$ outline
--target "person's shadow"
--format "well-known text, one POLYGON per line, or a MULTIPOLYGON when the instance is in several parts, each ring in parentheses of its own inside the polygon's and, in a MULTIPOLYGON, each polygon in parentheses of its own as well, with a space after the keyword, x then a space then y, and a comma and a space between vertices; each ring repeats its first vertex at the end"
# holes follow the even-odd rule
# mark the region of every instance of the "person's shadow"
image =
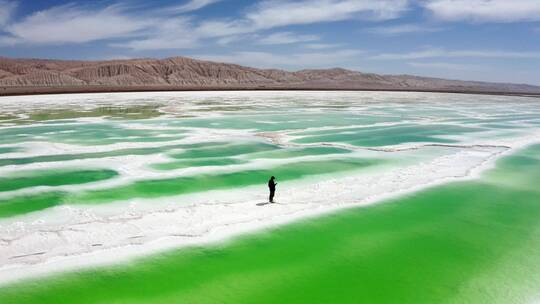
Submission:
POLYGON ((263 206, 268 205, 273 203, 267 202, 261 202, 263 203, 258 203, 255 205, 259 206, 263 206))

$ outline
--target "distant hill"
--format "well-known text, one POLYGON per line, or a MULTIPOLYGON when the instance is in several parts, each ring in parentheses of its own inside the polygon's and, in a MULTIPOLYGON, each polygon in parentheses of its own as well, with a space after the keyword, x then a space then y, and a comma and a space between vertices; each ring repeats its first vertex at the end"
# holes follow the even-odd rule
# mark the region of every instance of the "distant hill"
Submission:
POLYGON ((540 94, 540 87, 523 84, 497 83, 452 80, 404 75, 383 75, 353 71, 339 68, 327 69, 312 69, 293 72, 276 69, 260 69, 231 64, 197 60, 184 57, 177 57, 162 59, 143 59, 96 61, 77 61, 30 59, 15 59, 0 57, 0 95, 63 92, 95 92, 157 90, 203 90, 236 89, 309 89, 332 90, 381 90, 486 93, 519 94, 540 94))

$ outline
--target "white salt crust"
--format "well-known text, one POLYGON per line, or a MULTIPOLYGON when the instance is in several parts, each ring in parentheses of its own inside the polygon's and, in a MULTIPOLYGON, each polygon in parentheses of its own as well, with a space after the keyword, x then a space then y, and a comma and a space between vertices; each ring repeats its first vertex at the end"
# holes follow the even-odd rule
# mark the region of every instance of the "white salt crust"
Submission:
MULTIPOLYGON (((392 154, 401 151, 419 151, 433 147, 447 150, 442 153, 423 158, 419 161, 329 177, 279 184, 276 204, 266 204, 266 189, 265 185, 226 191, 217 191, 148 200, 139 199, 102 205, 81 205, 59 206, 42 211, 0 220, 0 285, 62 271, 121 262, 137 257, 175 248, 224 241, 232 237, 331 212, 340 209, 369 205, 393 197, 447 182, 477 178, 483 171, 492 167, 497 158, 534 143, 540 142, 540 134, 536 129, 523 136, 493 140, 476 138, 457 145, 427 145, 420 143, 388 147, 379 151, 358 151, 354 153, 392 154)), ((360 95, 356 93, 298 92, 236 92, 232 93, 202 92, 188 94, 168 93, 155 93, 51 95, 40 98, 24 96, 20 97, 0 98, 0 104, 10 104, 14 100, 31 103, 38 109, 44 103, 81 102, 106 102, 113 99, 128 103, 135 98, 141 99, 157 97, 170 98, 181 96, 203 98, 243 97, 284 99, 293 96, 305 99, 323 103, 332 98, 358 96, 375 99, 394 98, 440 99, 460 99, 459 95, 445 94, 441 97, 420 93, 389 93, 377 92, 360 95)), ((125 176, 153 177, 151 171, 143 167, 145 162, 161 162, 168 159, 162 155, 73 161, 91 167, 113 168, 122 174, 119 178, 89 186, 110 187, 134 181, 125 176)), ((256 134, 282 145, 294 145, 286 134, 256 134)), ((54 163, 36 164, 1 168, 4 173, 23 168, 29 170, 63 165, 54 163)), ((45 152, 53 154, 63 153, 77 147, 60 145, 45 152)), ((171 177, 190 173, 180 170, 158 175, 171 177)), ((230 130, 222 130, 215 139, 231 136, 230 130)), ((242 130, 232 137, 254 136, 242 130)), ((71 186, 64 190, 84 190, 86 186, 71 186)), ((114 149, 129 146, 128 143, 102 149, 114 149)), ((268 160, 260 163, 262 167, 276 164, 268 160)), ((494 96, 487 99, 494 101, 505 98, 494 96)))
POLYGON ((499 147, 473 147, 457 149, 453 153, 435 158, 427 162, 384 170, 373 170, 367 173, 331 178, 321 181, 312 181, 280 186, 277 204, 266 204, 266 189, 262 187, 251 187, 239 190, 210 192, 151 200, 132 200, 128 202, 95 206, 60 206, 25 216, 13 222, 4 221, 0 227, 0 285, 18 280, 78 268, 113 263, 139 256, 179 247, 226 240, 234 236, 345 208, 369 205, 385 199, 442 183, 473 178, 492 166, 495 158, 539 140, 537 136, 534 141, 530 139, 514 140, 511 149, 499 147))

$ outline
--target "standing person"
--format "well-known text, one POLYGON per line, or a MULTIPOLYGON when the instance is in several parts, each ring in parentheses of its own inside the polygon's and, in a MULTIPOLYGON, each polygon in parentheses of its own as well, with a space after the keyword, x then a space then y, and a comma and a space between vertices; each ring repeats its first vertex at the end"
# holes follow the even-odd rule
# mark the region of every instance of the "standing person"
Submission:
POLYGON ((274 176, 271 176, 270 180, 268 182, 268 186, 270 191, 269 200, 270 203, 274 203, 273 198, 274 198, 275 190, 275 186, 278 184, 274 182, 275 178, 274 176))

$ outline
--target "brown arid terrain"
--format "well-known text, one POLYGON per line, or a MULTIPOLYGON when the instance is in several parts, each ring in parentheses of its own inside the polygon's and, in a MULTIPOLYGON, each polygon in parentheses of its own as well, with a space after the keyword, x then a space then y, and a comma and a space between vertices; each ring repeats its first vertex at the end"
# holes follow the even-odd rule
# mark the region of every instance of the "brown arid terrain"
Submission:
POLYGON ((540 87, 526 84, 495 83, 453 80, 405 75, 382 75, 353 71, 339 68, 302 70, 294 72, 275 69, 260 69, 231 64, 197 60, 184 57, 177 57, 162 59, 143 59, 96 61, 77 61, 30 59, 15 59, 0 57, 0 95, 90 92, 110 92, 176 90, 376 90, 419 91, 535 95, 540 95, 540 87))

